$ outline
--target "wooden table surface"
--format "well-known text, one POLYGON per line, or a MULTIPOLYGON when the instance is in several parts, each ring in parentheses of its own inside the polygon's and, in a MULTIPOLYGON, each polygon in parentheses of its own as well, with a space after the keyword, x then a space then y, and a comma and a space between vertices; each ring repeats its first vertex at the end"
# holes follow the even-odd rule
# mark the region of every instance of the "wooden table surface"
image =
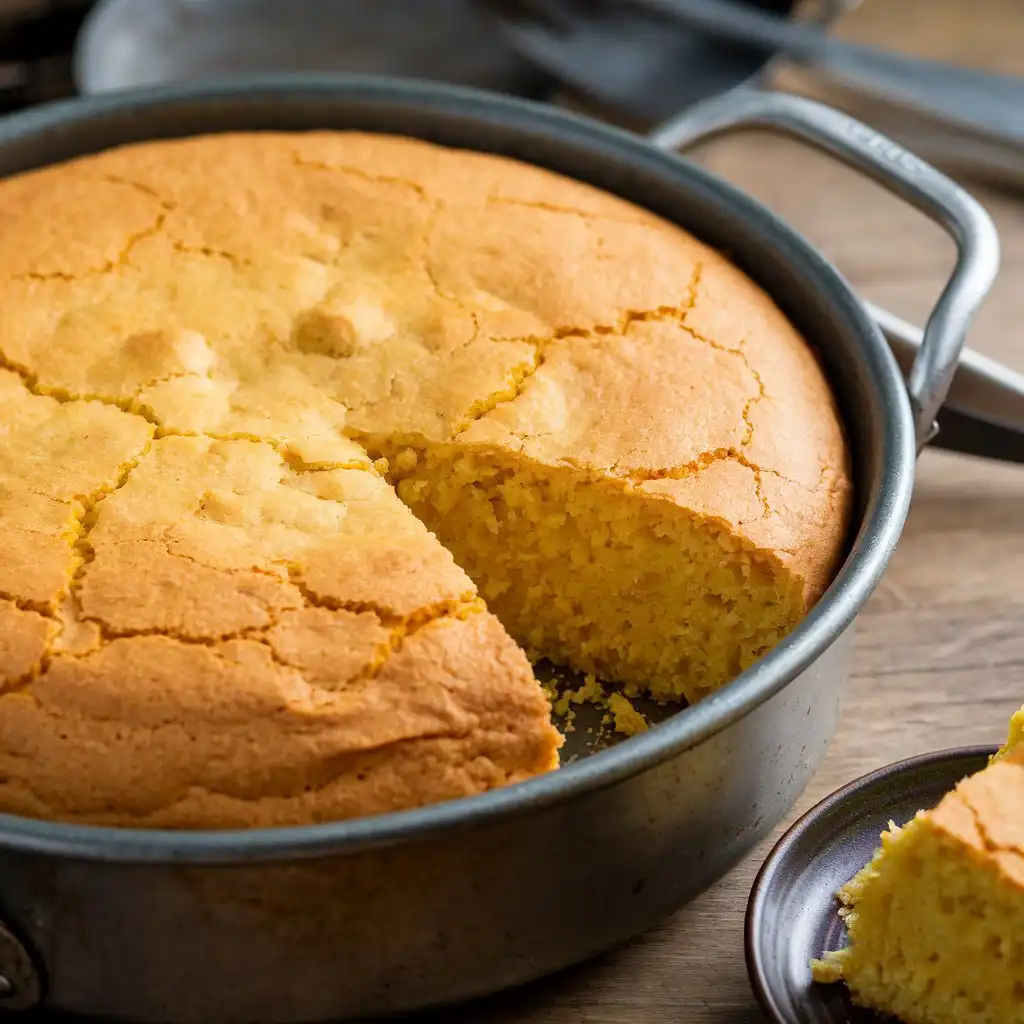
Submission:
MULTIPOLYGON (((1024 700, 1024 470, 928 451, 921 459, 915 501, 903 538, 882 585, 859 620, 856 655, 842 723, 826 759, 789 821, 837 787, 871 770, 906 756, 952 746, 1003 741, 1008 717, 1024 700)), ((751 881, 778 832, 726 878, 675 917, 623 949, 514 994, 442 1015, 446 1024, 750 1024, 763 1021, 749 989, 743 961, 743 916, 751 881)), ((953 247, 936 227, 850 172, 786 141, 762 135, 722 140, 702 154, 702 160, 779 211, 832 258, 864 296, 921 323, 950 271, 953 247)), ((1024 5, 1018 0, 868 0, 840 29, 851 37, 1024 73, 1024 5), (912 38, 912 26, 927 26, 912 38)), ((1024 200, 970 185, 998 222, 1003 246, 1002 276, 970 335, 969 345, 1024 371, 1024 200)))

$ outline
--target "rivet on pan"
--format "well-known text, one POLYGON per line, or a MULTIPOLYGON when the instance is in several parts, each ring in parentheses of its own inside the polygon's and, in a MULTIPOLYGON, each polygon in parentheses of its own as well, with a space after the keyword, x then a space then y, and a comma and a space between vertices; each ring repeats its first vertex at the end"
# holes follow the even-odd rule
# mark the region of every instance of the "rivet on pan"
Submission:
POLYGON ((38 1005, 42 998, 43 988, 41 978, 32 959, 22 943, 0 923, 0 1014, 5 1014, 9 1011, 19 1011, 28 1010, 38 1005))

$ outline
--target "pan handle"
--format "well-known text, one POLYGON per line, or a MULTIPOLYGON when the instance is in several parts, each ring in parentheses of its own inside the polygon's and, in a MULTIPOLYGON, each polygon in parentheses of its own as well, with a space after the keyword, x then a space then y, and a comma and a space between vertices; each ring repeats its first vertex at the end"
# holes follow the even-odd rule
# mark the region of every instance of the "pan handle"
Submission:
POLYGON ((955 269, 929 318, 908 374, 907 387, 912 407, 919 451, 937 432, 936 418, 953 381, 967 328, 997 275, 999 260, 999 241, 994 225, 982 206, 951 180, 892 141, 845 114, 809 99, 783 93, 741 88, 701 102, 654 129, 648 137, 659 148, 672 150, 743 127, 770 127, 790 134, 858 169, 938 222, 956 242, 958 253, 955 269))

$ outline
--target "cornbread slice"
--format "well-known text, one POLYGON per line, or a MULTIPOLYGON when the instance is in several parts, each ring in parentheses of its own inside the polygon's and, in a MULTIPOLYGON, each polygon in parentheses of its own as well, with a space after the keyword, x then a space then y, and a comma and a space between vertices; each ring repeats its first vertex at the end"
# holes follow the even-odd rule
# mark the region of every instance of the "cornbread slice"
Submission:
POLYGON ((731 264, 680 229, 610 194, 504 158, 359 133, 217 135, 124 147, 0 182, 0 435, 0 537, 0 810, 61 820, 188 828, 297 823, 370 814, 481 791, 554 768, 560 740, 522 647, 659 697, 694 699, 712 691, 783 638, 824 590, 842 554, 851 501, 847 449, 829 387, 810 350, 774 304, 731 264))
POLYGON ((855 1003, 895 1016, 906 1024, 1023 1024, 1024 1014, 1024 749, 1020 748, 961 783, 932 811, 922 811, 904 827, 891 826, 871 862, 841 890, 850 946, 813 965, 816 981, 845 981, 855 1003))

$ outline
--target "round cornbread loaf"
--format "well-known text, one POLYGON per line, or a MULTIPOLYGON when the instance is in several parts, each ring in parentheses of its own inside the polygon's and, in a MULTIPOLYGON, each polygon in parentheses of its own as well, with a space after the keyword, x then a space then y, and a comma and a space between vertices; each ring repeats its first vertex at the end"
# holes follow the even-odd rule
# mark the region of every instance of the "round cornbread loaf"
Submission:
POLYGON ((787 634, 827 585, 842 550, 850 505, 846 444, 827 383, 807 345, 764 293, 718 254, 654 215, 582 184, 508 160, 383 135, 317 133, 222 135, 125 147, 0 183, 0 798, 0 810, 43 818, 145 827, 244 827, 342 819, 476 793, 554 768, 560 739, 524 651, 565 661, 637 692, 694 700, 722 684, 787 634))

